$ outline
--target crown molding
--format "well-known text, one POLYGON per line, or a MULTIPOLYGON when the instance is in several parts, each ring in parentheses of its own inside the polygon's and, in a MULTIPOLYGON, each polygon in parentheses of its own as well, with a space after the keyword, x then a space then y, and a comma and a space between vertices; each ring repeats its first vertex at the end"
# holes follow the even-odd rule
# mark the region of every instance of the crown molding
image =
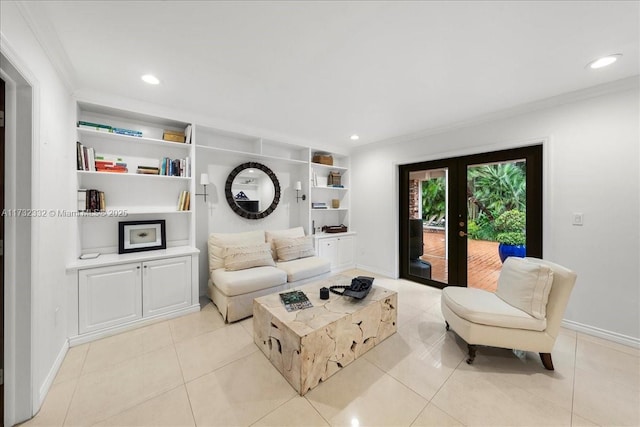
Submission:
POLYGON ((43 13, 42 9, 38 7, 38 2, 30 2, 21 0, 16 2, 16 6, 21 14, 56 71, 69 92, 73 92, 77 85, 78 80, 73 66, 56 32, 48 18, 43 13))
POLYGON ((353 153, 378 146, 385 146, 422 139, 429 136, 451 132, 460 129, 483 124, 540 110, 580 101, 622 91, 640 88, 640 74, 626 78, 551 97, 505 109, 481 115, 465 120, 412 133, 386 139, 355 147, 350 151, 353 153))

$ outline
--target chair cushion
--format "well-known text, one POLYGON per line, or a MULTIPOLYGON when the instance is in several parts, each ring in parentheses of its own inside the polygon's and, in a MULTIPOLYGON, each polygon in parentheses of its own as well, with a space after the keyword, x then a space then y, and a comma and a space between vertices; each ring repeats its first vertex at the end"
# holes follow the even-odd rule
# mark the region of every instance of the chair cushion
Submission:
POLYGON ((274 244, 276 251, 277 261, 289 261, 301 258, 309 257, 315 255, 315 250, 313 246, 313 241, 311 236, 301 236, 303 237, 289 238, 278 238, 274 240, 274 244))
POLYGON ((546 319, 538 319, 519 309, 507 303, 493 293, 479 289, 450 286, 443 289, 442 294, 442 302, 448 306, 456 315, 470 322, 492 326, 516 329, 524 329, 528 330, 541 331, 546 328, 546 319))
POLYGON ((256 267, 243 270, 233 271, 227 271, 223 268, 218 269, 211 271, 211 280, 215 287, 219 289, 223 294, 229 297, 257 291, 285 284, 287 280, 287 276, 285 272, 275 267, 270 267, 256 267))
POLYGON ((313 256, 284 262, 276 262, 276 267, 283 270, 286 274, 288 282, 294 282, 300 280, 302 280, 329 272, 331 269, 330 261, 319 257, 313 256))
POLYGON ((539 263, 535 263, 523 258, 509 257, 504 262, 498 281, 496 295, 509 304, 524 311, 535 318, 542 319, 546 318, 546 307, 553 280, 553 271, 547 266, 539 263))
POLYGON ((249 245, 227 246, 224 252, 224 266, 227 271, 232 271, 241 270, 254 267, 267 266, 275 266, 275 264, 271 254, 269 243, 261 243, 259 244, 249 245))
POLYGON ((209 266, 209 270, 212 271, 220 268, 224 268, 224 251, 227 246, 231 246, 247 244, 259 244, 265 242, 265 236, 264 231, 260 230, 255 231, 238 233, 211 233, 208 240, 209 266))
POLYGON ((275 242, 276 239, 282 239, 289 238, 304 237, 305 235, 303 227, 299 227, 291 228, 290 229, 278 230, 266 231, 265 236, 266 242, 271 244, 271 248, 274 261, 277 259, 277 255, 276 251, 275 242))

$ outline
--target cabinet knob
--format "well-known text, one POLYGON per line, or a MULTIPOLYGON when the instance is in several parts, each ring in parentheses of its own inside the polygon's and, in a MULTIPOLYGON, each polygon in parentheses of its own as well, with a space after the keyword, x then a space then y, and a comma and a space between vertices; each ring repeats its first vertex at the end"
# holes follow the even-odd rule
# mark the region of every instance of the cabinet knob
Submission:
POLYGON ((142 267, 138 266, 135 268, 139 269, 142 267))

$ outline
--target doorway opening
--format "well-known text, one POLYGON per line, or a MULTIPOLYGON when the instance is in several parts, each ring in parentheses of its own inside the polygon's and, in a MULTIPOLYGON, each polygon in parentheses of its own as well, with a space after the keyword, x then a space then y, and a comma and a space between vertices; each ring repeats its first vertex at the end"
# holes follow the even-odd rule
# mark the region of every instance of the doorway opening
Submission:
POLYGON ((526 147, 445 159, 400 166, 400 225, 400 277, 441 288, 450 285, 475 287, 495 292, 502 263, 506 256, 527 256, 542 257, 542 145, 526 147), (517 250, 520 252, 504 254, 505 250, 517 250))

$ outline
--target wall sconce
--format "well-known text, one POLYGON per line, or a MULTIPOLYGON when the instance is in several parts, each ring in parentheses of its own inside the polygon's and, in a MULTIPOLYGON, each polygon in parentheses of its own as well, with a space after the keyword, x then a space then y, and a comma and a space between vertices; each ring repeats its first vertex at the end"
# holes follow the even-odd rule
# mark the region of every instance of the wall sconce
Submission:
POLYGON ((199 196, 204 196, 204 200, 206 203, 207 196, 207 192, 206 188, 209 183, 209 178, 207 173, 202 173, 200 179, 200 183, 204 188, 204 193, 197 193, 194 195, 199 196))
POLYGON ((297 181, 295 185, 296 195, 296 200, 299 204, 299 200, 302 199, 303 201, 306 200, 306 195, 303 194, 301 197, 298 192, 302 191, 301 181, 297 181))

